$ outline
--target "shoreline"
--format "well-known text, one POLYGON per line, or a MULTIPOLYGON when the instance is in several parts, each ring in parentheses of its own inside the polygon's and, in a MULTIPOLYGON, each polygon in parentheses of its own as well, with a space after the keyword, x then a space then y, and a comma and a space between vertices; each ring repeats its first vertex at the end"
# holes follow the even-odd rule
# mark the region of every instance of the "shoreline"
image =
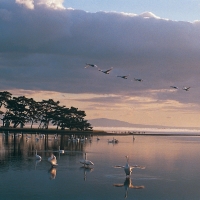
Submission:
POLYGON ((55 134, 71 135, 72 134, 84 134, 88 135, 89 134, 93 134, 97 132, 100 134, 104 134, 107 132, 103 131, 84 131, 68 130, 64 130, 50 129, 52 128, 48 129, 44 129, 32 128, 10 128, 0 127, 0 132, 7 131, 15 133, 31 133, 29 134, 38 133, 55 134))
POLYGON ((70 130, 64 130, 50 129, 26 128, 10 128, 0 127, 0 132, 9 132, 7 131, 14 133, 27 133, 31 134, 40 133, 52 134, 67 135, 75 134, 78 135, 89 135, 98 136, 96 135, 104 136, 108 135, 115 136, 131 136, 129 135, 136 136, 200 136, 200 133, 167 133, 163 133, 141 132, 123 132, 125 133, 108 132, 101 130, 84 131, 70 130))

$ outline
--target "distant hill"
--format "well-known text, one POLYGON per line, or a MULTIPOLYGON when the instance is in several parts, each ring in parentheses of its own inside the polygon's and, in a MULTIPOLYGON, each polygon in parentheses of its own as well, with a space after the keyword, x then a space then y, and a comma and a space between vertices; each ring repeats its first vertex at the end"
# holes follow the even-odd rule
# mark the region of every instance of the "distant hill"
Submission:
MULTIPOLYGON (((105 118, 96 118, 98 119, 94 119, 88 120, 90 124, 94 127, 133 127, 137 128, 135 127, 142 128, 140 127, 147 128, 158 128, 158 126, 154 126, 150 125, 134 124, 118 120, 109 119, 105 118)), ((159 126, 159 127, 163 127, 161 126, 159 126)))
POLYGON ((118 120, 109 119, 105 118, 96 118, 98 119, 94 119, 88 120, 89 122, 92 126, 93 127, 128 127, 133 128, 131 127, 136 128, 155 128, 166 129, 170 128, 171 130, 171 128, 180 129, 199 129, 199 127, 177 127, 163 126, 151 125, 135 124, 130 123, 118 120))

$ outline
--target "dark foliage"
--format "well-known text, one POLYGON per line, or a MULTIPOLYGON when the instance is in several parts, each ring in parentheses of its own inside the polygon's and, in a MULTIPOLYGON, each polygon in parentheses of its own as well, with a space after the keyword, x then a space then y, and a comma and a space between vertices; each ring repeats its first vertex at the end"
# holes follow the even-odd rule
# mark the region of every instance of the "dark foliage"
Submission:
POLYGON ((23 128, 26 123, 30 123, 32 129, 33 124, 35 123, 39 124, 38 128, 48 129, 50 123, 54 125, 58 129, 65 130, 66 128, 72 130, 82 130, 80 131, 88 130, 92 130, 91 124, 83 118, 86 116, 85 111, 78 110, 78 108, 73 107, 69 108, 59 105, 60 103, 59 101, 55 102, 53 99, 45 100, 38 102, 31 98, 26 98, 25 96, 13 97, 12 98, 12 94, 6 91, 2 91, 4 92, 0 92, 0 110, 0 115, 2 115, 3 127, 8 127, 12 126, 14 128, 18 127, 23 128))

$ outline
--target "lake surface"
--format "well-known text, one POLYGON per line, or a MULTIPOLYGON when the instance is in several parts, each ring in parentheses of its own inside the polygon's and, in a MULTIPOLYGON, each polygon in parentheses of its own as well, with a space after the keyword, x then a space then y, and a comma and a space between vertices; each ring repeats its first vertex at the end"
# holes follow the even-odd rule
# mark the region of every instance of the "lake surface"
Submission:
POLYGON ((0 199, 4 200, 27 199, 33 200, 42 199, 52 199, 95 200, 111 199, 116 200, 125 198, 139 200, 200 200, 200 191, 199 187, 200 183, 200 137, 196 136, 153 136, 137 135, 133 141, 133 136, 114 136, 119 140, 118 144, 108 143, 108 139, 111 140, 112 136, 99 136, 100 140, 98 141, 95 135, 90 142, 89 139, 84 142, 68 142, 68 136, 60 136, 55 139, 50 135, 45 138, 40 138, 39 135, 28 135, 28 140, 25 135, 16 137, 5 135, 0 132, 0 199), (115 165, 126 165, 126 155, 128 155, 130 165, 138 165, 145 166, 145 169, 134 168, 130 179, 126 179, 124 170, 120 168, 114 168, 115 165), (83 168, 79 161, 84 157, 84 152, 87 152, 87 158, 94 163, 91 170, 83 168), (48 161, 52 152, 57 158, 58 166, 53 169, 48 161), (35 152, 36 148, 38 155, 43 156, 41 161, 35 161, 35 152), (59 147, 65 150, 64 154, 58 154, 59 147))

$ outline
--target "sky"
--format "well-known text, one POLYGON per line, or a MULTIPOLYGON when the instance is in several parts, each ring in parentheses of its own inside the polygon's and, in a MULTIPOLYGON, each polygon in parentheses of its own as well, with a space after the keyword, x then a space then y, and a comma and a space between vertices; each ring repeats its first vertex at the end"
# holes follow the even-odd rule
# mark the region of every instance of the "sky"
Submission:
POLYGON ((118 0, 114 1, 72 0, 68 1, 60 0, 0 0, 0 91, 8 91, 15 96, 26 96, 39 101, 45 99, 59 100, 61 105, 68 107, 74 106, 86 112, 86 119, 106 118, 119 120, 135 124, 177 127, 200 127, 200 121, 200 40, 200 0, 179 0, 175 1, 155 0, 150 1, 144 0, 118 0), (103 74, 101 70, 106 70, 112 68, 109 74, 103 74), (98 67, 85 67, 87 63, 94 64, 98 67), (127 80, 117 77, 127 75, 127 80), (183 90, 183 87, 191 87, 188 91, 183 90), (142 78, 142 82, 134 80, 142 78), (170 88, 177 85, 178 89, 170 88))

